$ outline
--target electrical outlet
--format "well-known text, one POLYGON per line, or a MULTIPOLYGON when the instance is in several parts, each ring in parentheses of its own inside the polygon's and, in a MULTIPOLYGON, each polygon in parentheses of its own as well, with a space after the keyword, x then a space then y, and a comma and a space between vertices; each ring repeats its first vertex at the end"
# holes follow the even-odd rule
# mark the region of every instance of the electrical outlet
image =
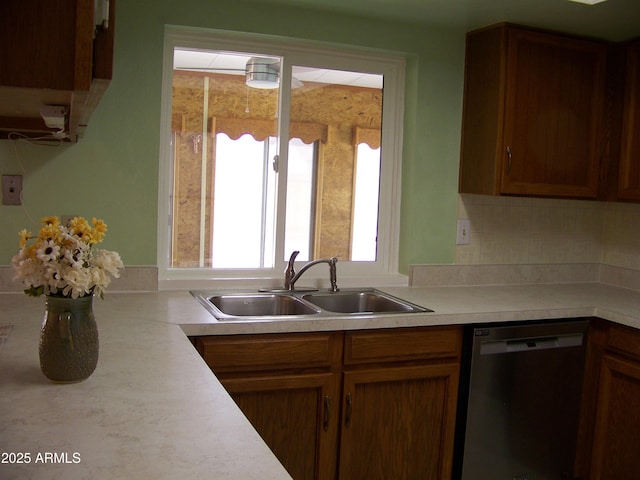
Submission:
POLYGON ((459 245, 470 244, 470 220, 466 219, 459 219, 457 223, 457 229, 456 244, 459 245))
POLYGON ((22 175, 2 175, 2 205, 21 205, 22 183, 22 175))

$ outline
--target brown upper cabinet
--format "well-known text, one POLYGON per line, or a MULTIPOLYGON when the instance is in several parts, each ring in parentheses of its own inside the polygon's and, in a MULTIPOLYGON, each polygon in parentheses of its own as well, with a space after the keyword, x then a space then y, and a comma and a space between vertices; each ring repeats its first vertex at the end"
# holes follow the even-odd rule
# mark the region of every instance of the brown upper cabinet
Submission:
POLYGON ((115 8, 115 0, 1 0, 0 5, 0 132, 0 138, 8 138, 13 131, 31 137, 40 137, 50 135, 61 129, 47 127, 40 113, 43 106, 63 107, 65 140, 77 141, 112 78, 115 8))
POLYGON ((640 201, 640 38, 626 45, 626 76, 624 92, 622 134, 618 192, 618 199, 629 201, 640 201))
POLYGON ((581 198, 594 198, 598 196, 600 164, 605 145, 603 119, 605 106, 607 43, 504 24, 468 33, 466 42, 465 84, 459 191, 463 193, 581 198))

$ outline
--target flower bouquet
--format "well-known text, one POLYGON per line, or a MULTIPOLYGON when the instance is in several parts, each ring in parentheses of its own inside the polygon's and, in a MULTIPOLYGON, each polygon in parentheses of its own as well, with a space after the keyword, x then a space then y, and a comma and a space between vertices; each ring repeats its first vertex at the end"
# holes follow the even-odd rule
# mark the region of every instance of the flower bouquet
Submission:
POLYGON ((36 237, 25 229, 19 232, 20 240, 20 251, 12 258, 12 265, 17 274, 15 278, 21 280, 26 287, 25 294, 37 297, 41 295, 74 298, 95 295, 102 297, 112 278, 119 278, 119 269, 125 267, 118 253, 101 249, 93 249, 94 245, 102 241, 106 233, 107 227, 103 221, 93 218, 91 226, 83 217, 76 217, 70 220, 66 226, 55 216, 41 218, 42 225, 36 237))
POLYGON ((19 232, 20 240, 20 251, 12 258, 12 264, 17 274, 15 278, 21 280, 26 287, 25 293, 32 296, 45 295, 46 303, 39 344, 40 366, 45 376, 55 382, 76 382, 88 378, 97 366, 99 351, 98 331, 92 305, 94 294, 102 297, 112 277, 119 277, 119 269, 124 266, 118 253, 92 248, 104 238, 107 228, 103 221, 93 218, 91 226, 83 217, 75 217, 64 226, 57 217, 42 217, 42 225, 36 237, 25 229, 19 232))

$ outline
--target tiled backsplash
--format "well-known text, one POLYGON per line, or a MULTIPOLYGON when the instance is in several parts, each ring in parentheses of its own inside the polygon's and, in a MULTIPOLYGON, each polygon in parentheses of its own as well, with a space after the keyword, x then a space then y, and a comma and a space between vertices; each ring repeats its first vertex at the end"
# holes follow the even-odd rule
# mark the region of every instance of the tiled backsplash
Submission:
MULTIPOLYGON (((409 285, 426 287, 440 286, 497 285, 560 283, 591 283, 601 281, 603 268, 601 264, 589 263, 584 264, 572 263, 566 264, 555 263, 551 264, 494 264, 458 265, 453 264, 433 265, 411 265, 409 271, 409 285)), ((617 272, 609 272, 606 279, 610 283, 622 286, 620 281, 617 281, 621 274, 617 272)), ((624 277, 623 281, 636 282, 636 278, 624 277)))
POLYGON ((602 263, 609 265, 620 266, 636 270, 640 270, 640 204, 632 204, 616 203, 607 205, 603 228, 604 236, 603 240, 602 263))
POLYGON ((458 219, 470 219, 470 245, 457 245, 455 263, 460 264, 515 264, 598 263, 640 270, 640 205, 609 202, 486 196, 466 194, 460 194, 459 199, 458 219))

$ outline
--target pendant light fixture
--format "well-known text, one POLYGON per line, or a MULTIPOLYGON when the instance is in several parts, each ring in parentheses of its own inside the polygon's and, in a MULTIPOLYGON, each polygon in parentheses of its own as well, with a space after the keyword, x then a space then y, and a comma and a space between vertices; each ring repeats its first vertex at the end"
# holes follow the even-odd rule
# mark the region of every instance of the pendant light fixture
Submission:
POLYGON ((277 59, 260 57, 251 57, 246 64, 246 85, 253 88, 266 89, 274 89, 279 87, 279 60, 277 59))

